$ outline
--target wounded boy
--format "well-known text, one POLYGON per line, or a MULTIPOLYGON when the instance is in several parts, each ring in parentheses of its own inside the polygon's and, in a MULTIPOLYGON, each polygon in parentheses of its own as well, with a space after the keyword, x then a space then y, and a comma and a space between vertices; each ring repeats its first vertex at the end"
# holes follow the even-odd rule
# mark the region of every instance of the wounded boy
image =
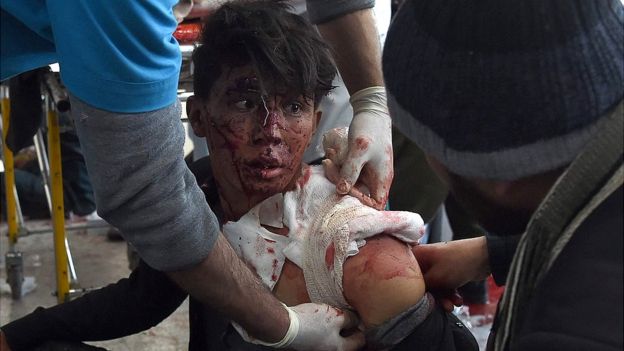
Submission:
MULTIPOLYGON (((309 302, 323 302, 357 313, 366 336, 368 349, 409 349, 416 347, 429 350, 478 349, 474 340, 455 318, 435 305, 433 298, 427 293, 420 269, 409 244, 415 244, 423 232, 423 221, 415 213, 380 211, 364 205, 357 197, 337 195, 323 168, 302 164, 303 155, 322 113, 317 108, 320 99, 331 91, 336 70, 329 50, 311 25, 302 18, 289 13, 283 1, 233 2, 221 8, 206 21, 201 45, 194 54, 194 96, 187 101, 187 110, 194 132, 209 142, 211 171, 196 175, 199 183, 204 185, 208 200, 223 225, 224 234, 234 249, 283 303, 293 305, 309 302)), ((163 320, 185 299, 186 294, 160 273, 142 264, 126 279, 63 305, 37 311, 2 328, 9 345, 16 350, 30 347, 47 340, 89 341, 116 338, 147 329, 163 320)), ((191 299, 190 312, 191 338, 189 348, 193 350, 259 350, 265 348, 243 340, 254 341, 240 327, 234 332, 229 321, 191 299)), ((332 151, 339 149, 340 138, 333 136, 332 151)), ((328 162, 328 177, 335 164, 328 162)), ((339 164, 339 157, 333 153, 333 161, 339 164)))

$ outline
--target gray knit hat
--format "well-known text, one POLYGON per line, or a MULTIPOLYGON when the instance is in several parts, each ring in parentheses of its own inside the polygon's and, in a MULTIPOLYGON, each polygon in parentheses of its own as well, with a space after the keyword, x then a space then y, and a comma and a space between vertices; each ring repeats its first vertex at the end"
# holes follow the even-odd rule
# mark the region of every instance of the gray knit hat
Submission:
POLYGON ((624 96, 624 8, 618 0, 407 0, 396 15, 387 36, 383 57, 383 65, 390 111, 395 125, 426 152, 434 156, 455 173, 465 176, 501 180, 512 180, 558 168, 571 162, 592 135, 597 121, 616 106, 624 96))

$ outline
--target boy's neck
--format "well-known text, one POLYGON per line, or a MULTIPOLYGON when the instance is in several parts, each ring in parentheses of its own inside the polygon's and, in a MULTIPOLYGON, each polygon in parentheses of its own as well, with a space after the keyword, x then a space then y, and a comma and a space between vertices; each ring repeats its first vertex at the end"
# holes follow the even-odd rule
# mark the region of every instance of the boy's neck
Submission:
MULTIPOLYGON (((224 215, 224 223, 228 221, 237 221, 250 210, 258 204, 277 193, 246 193, 243 191, 225 186, 220 186, 217 179, 217 187, 219 190, 219 196, 224 215)), ((284 193, 295 188, 297 180, 302 176, 301 167, 291 181, 282 191, 284 193)))

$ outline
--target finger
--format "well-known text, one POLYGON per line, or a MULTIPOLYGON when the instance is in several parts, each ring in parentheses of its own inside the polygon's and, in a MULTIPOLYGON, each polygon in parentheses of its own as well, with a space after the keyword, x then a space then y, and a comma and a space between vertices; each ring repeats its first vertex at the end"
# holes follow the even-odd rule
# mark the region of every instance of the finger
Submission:
POLYGON ((338 164, 339 164, 338 160, 337 159, 337 151, 333 148, 330 147, 325 149, 325 157, 333 162, 333 163, 338 164))
POLYGON ((347 330, 355 328, 358 325, 359 321, 358 317, 352 312, 348 310, 344 310, 336 309, 337 313, 341 314, 342 319, 341 330, 347 330))
POLYGON ((322 163, 325 173, 326 178, 332 182, 333 184, 337 184, 340 179, 340 172, 336 164, 330 159, 323 159, 322 163))
MULTIPOLYGON (((368 185, 371 187, 371 195, 373 199, 384 207, 387 202, 390 188, 392 182, 393 176, 393 172, 390 168, 390 174, 380 180, 378 176, 373 176, 371 180, 373 183, 368 185)), ((377 175, 373 171, 372 174, 377 175)))
POLYGON ((353 186, 348 193, 348 194, 356 198, 363 204, 367 206, 375 208, 379 210, 383 208, 383 207, 380 208, 381 205, 375 201, 370 196, 366 195, 360 190, 357 187, 353 186))
MULTIPOLYGON (((365 195, 361 190, 354 186, 348 192, 348 194, 358 199, 364 205, 378 209, 383 209, 383 205, 377 202, 369 196, 365 195)), ((336 185, 340 180, 340 174, 337 165, 330 159, 326 159, 322 161, 324 169, 326 178, 336 185)))
POLYGON ((343 195, 348 193, 359 177, 361 171, 364 164, 364 160, 362 157, 358 157, 354 156, 354 152, 350 149, 347 159, 342 166, 340 171, 341 177, 340 181, 336 185, 338 193, 343 195))
POLYGON ((349 351, 353 351, 358 350, 364 347, 365 343, 365 337, 362 331, 357 331, 352 334, 346 337, 342 337, 343 342, 339 350, 349 351))
POLYGON ((448 299, 444 298, 438 300, 439 305, 447 312, 451 312, 454 310, 454 306, 453 302, 448 299))

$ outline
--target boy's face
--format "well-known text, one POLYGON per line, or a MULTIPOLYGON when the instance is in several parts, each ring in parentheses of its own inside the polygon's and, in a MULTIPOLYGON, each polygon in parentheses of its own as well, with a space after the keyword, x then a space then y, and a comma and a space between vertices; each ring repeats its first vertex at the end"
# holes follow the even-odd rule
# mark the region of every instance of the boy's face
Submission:
POLYGON ((298 95, 285 96, 283 95, 261 96, 259 83, 251 66, 245 66, 233 68, 224 67, 221 76, 214 82, 208 101, 194 101, 190 116, 193 128, 196 134, 207 138, 214 175, 220 187, 233 187, 249 196, 258 195, 271 195, 286 190, 299 174, 303 154, 316 127, 320 113, 315 111, 313 101, 298 95))

